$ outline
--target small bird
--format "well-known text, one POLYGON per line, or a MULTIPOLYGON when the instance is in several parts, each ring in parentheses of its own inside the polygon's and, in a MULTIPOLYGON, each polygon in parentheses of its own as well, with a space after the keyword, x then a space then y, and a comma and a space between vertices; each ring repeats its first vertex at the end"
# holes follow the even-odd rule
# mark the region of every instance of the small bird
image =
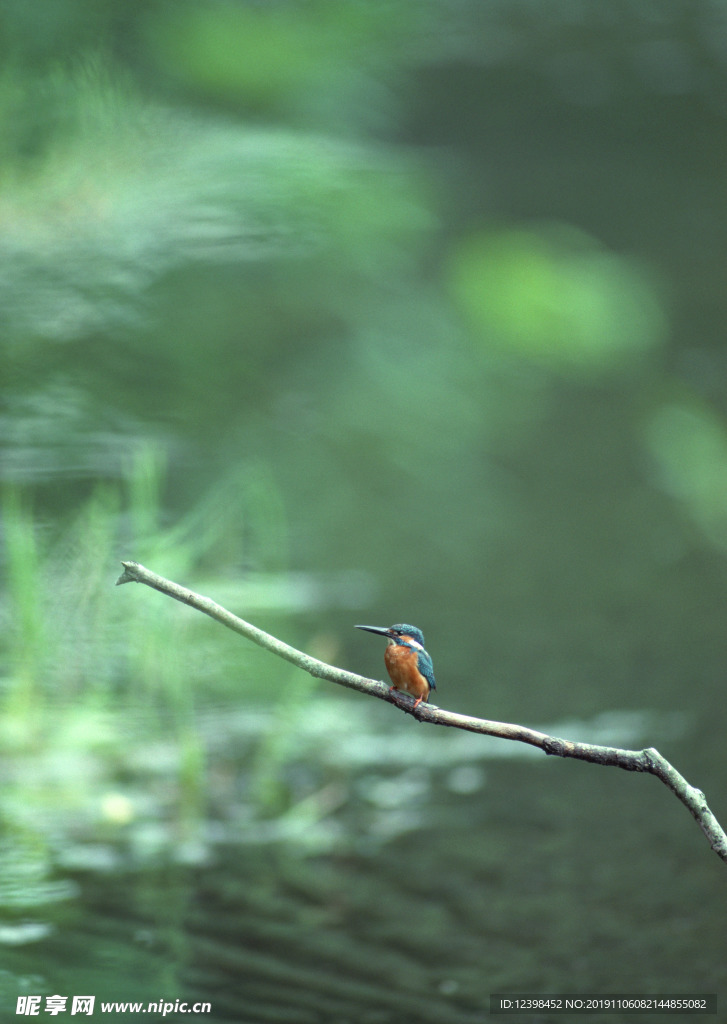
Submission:
POLYGON ((393 685, 390 689, 390 693, 394 690, 405 692, 416 698, 412 711, 422 702, 427 702, 431 691, 436 687, 432 659, 424 648, 424 637, 422 631, 414 626, 406 624, 396 624, 388 628, 363 625, 354 627, 387 637, 387 643, 385 654, 385 664, 393 685))

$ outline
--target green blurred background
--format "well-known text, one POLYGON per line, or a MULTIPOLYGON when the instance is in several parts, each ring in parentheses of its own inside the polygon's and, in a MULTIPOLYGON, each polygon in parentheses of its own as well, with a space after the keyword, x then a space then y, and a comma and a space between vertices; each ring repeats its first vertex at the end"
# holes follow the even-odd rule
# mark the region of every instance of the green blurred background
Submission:
POLYGON ((6 0, 0 12, 0 242, 2 570, 0 864, 0 1000, 7 1018, 26 995, 94 995, 100 1001, 209 1000, 212 1020, 318 1022, 483 1021, 493 992, 715 992, 727 999, 724 869, 683 807, 653 779, 552 760, 523 746, 421 726, 391 707, 315 682, 184 607, 142 587, 112 588, 123 558, 137 559, 320 658, 380 679, 383 645, 352 623, 412 621, 426 631, 442 707, 624 747, 658 746, 727 823, 724 689, 727 552, 726 234, 727 5, 704 1, 530 4, 522 0, 125 2, 114 0, 6 0))

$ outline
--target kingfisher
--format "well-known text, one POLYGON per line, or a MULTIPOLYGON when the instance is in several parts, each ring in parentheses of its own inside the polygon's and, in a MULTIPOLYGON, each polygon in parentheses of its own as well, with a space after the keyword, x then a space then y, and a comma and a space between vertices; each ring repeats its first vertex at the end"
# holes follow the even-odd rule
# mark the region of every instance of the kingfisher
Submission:
POLYGON ((424 647, 424 637, 422 631, 416 627, 408 624, 396 624, 388 628, 365 625, 358 625, 354 627, 387 637, 387 646, 385 652, 385 664, 392 683, 389 693, 395 690, 405 692, 416 698, 412 711, 422 702, 427 702, 431 691, 436 687, 432 659, 424 647))

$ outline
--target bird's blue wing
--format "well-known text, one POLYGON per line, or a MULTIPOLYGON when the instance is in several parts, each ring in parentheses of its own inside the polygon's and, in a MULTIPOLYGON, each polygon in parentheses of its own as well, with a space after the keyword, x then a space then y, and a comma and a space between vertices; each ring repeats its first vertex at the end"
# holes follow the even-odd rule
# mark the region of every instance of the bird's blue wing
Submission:
POLYGON ((420 672, 426 679, 432 691, 436 687, 432 660, 427 651, 422 649, 418 651, 418 668, 420 672))

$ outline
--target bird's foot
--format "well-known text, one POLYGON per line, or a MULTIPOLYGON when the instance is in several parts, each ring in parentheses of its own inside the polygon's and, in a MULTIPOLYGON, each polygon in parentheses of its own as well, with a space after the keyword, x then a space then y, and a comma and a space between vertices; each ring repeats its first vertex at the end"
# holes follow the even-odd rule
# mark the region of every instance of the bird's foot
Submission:
POLYGON ((416 710, 423 701, 423 696, 416 699, 407 692, 399 690, 393 686, 389 688, 389 698, 400 710, 413 715, 416 710))

